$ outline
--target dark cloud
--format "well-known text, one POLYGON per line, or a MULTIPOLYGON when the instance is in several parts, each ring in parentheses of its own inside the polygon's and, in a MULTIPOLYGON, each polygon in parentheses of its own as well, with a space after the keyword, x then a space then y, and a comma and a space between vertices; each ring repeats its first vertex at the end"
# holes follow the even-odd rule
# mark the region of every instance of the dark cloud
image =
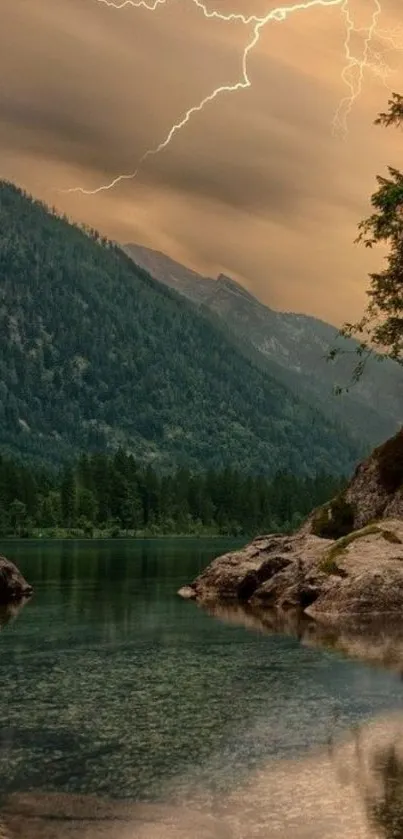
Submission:
MULTIPOLYGON (((359 219, 366 212, 376 173, 390 161, 399 165, 400 136, 372 126, 377 111, 385 106, 388 92, 376 78, 365 77, 363 93, 351 112, 349 137, 344 143, 331 135, 331 120, 338 101, 345 93, 341 78, 344 36, 340 9, 317 9, 289 16, 287 22, 268 25, 248 66, 252 88, 239 94, 225 94, 195 117, 160 156, 147 159, 136 181, 123 181, 115 190, 90 197, 62 194, 57 190, 77 185, 94 188, 134 169, 147 148, 155 147, 184 113, 216 87, 240 78, 242 51, 250 34, 243 26, 205 20, 189 0, 172 0, 156 13, 130 8, 118 11, 91 0, 2 0, 2 27, 0 31, 0 155, 3 177, 14 179, 53 204, 57 193, 58 206, 76 219, 86 221, 122 241, 135 240, 164 251, 209 275, 222 269, 235 275, 267 303, 281 307, 310 311, 337 322, 358 313, 365 300, 366 274, 375 259, 352 245, 359 219)), ((258 12, 276 4, 268 0, 220 0, 219 9, 258 12)), ((384 1, 383 30, 398 25, 400 3, 384 1)), ((372 0, 351 0, 351 7, 361 26, 367 21, 372 0)), ((399 71, 400 55, 389 57, 399 71)))

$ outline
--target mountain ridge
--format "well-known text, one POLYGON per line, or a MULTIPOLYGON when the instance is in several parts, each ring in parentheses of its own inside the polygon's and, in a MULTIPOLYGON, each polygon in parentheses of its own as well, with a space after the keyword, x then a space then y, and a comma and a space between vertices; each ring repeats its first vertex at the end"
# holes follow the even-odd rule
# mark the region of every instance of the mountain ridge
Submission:
POLYGON ((286 385, 299 397, 316 401, 321 410, 329 417, 336 417, 348 426, 352 434, 364 437, 372 447, 400 428, 403 399, 403 378, 397 365, 388 360, 382 362, 381 368, 375 358, 370 360, 365 376, 351 391, 335 398, 334 387, 349 385, 354 364, 353 357, 358 342, 340 338, 338 328, 319 318, 301 313, 276 311, 265 305, 236 281, 222 274, 217 280, 202 276, 159 252, 135 245, 126 245, 122 248, 133 261, 147 268, 155 279, 185 297, 199 309, 207 310, 223 321, 230 330, 259 353, 269 372, 286 385), (332 363, 325 360, 329 350, 336 345, 346 353, 332 363))

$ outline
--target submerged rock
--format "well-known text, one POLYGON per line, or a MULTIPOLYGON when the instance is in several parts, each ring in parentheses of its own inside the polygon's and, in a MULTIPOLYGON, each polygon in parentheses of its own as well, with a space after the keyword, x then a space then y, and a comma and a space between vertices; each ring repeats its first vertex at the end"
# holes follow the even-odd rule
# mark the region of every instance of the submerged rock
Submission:
POLYGON ((15 565, 3 556, 0 556, 0 603, 3 604, 29 597, 33 591, 32 587, 30 586, 15 565))

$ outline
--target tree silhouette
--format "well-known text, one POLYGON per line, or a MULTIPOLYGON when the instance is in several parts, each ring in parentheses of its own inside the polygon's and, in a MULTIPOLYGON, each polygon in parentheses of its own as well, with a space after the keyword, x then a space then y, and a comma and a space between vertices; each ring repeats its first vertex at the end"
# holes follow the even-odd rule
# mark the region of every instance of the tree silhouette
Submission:
MULTIPOLYGON (((345 323, 340 332, 345 337, 356 337, 360 341, 357 351, 359 359, 353 373, 353 381, 358 381, 362 374, 369 356, 376 350, 399 363, 403 364, 403 173, 398 169, 388 166, 388 177, 377 175, 378 188, 371 197, 371 202, 374 212, 359 224, 359 234, 356 240, 370 248, 379 243, 386 245, 389 249, 384 270, 369 274, 370 284, 367 292, 369 302, 361 320, 355 323, 345 323)), ((401 127, 403 123, 403 96, 393 93, 388 103, 388 110, 379 114, 375 121, 377 125, 401 127)), ((343 351, 338 349, 332 349, 329 354, 329 360, 333 359, 343 351)))

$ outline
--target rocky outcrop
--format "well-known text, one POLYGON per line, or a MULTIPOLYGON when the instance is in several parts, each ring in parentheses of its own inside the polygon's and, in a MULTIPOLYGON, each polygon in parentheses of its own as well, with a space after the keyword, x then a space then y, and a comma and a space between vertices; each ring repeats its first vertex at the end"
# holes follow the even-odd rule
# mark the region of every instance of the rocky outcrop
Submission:
POLYGON ((184 597, 206 603, 227 601, 246 603, 266 609, 297 610, 317 619, 336 620, 342 615, 403 614, 403 429, 375 451, 358 466, 346 490, 333 500, 312 512, 299 531, 292 535, 277 534, 259 537, 243 549, 218 558, 190 585, 178 592, 184 597))
POLYGON ((302 530, 327 538, 337 538, 382 518, 403 518, 403 428, 396 435, 374 450, 368 458, 358 465, 352 478, 345 492, 322 507, 312 512, 303 526, 302 530))
POLYGON ((32 587, 29 585, 15 565, 3 556, 0 556, 0 603, 4 604, 23 599, 31 595, 33 591, 32 587))
POLYGON ((336 621, 342 616, 356 616, 382 614, 403 615, 403 519, 386 519, 336 540, 324 539, 306 531, 290 536, 278 535, 258 538, 243 550, 227 554, 217 559, 187 588, 186 595, 206 605, 217 602, 243 603, 261 609, 296 610, 318 620, 336 621))
POLYGON ((268 598, 270 591, 276 589, 278 598, 281 589, 286 590, 291 581, 295 584, 298 573, 298 557, 304 553, 307 565, 320 556, 324 548, 328 546, 328 541, 308 534, 301 536, 290 536, 276 535, 259 537, 242 550, 226 554, 213 561, 208 567, 187 589, 187 597, 190 597, 189 588, 193 593, 193 598, 201 600, 238 600, 245 603, 257 595, 257 591, 266 592, 268 598))

